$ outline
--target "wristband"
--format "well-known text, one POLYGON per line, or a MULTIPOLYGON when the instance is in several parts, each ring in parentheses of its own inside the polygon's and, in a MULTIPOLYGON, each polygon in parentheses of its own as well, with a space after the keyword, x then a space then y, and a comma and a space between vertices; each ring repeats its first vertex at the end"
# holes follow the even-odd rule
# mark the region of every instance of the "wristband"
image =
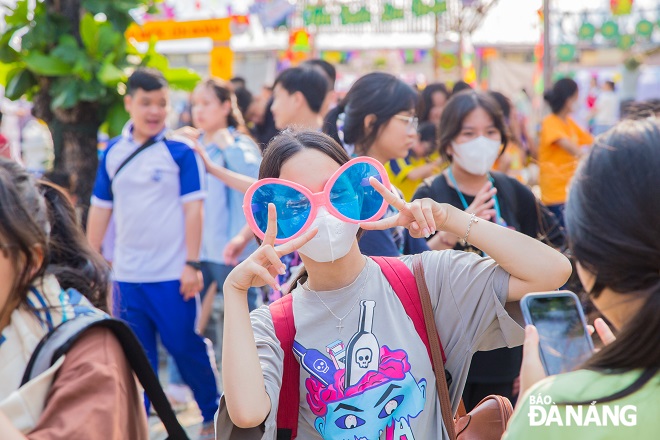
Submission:
POLYGON ((198 261, 190 261, 190 260, 185 262, 185 265, 189 266, 193 268, 198 271, 202 270, 201 269, 201 263, 198 261))

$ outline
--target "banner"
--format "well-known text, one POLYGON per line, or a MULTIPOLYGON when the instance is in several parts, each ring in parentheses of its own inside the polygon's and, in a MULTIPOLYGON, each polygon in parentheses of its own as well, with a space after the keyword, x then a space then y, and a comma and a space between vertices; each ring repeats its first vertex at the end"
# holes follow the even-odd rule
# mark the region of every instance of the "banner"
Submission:
POLYGON ((633 0, 610 0, 610 8, 613 15, 616 16, 629 15, 632 10, 633 0))
POLYGON ((218 42, 229 42, 231 35, 231 18, 187 21, 176 22, 172 20, 147 22, 142 27, 134 23, 129 26, 125 33, 127 39, 134 39, 139 42, 149 42, 153 36, 159 41, 198 38, 206 37, 218 42))

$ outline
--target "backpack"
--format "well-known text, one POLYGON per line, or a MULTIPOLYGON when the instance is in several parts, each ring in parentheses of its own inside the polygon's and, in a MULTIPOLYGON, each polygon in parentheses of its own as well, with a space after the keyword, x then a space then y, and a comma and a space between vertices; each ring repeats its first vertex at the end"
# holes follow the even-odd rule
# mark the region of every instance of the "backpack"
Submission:
MULTIPOLYGON (((293 350, 293 345, 295 334, 295 325, 293 313, 292 295, 289 294, 269 305, 276 335, 284 352, 282 385, 280 392, 277 419, 277 440, 294 440, 297 436, 300 396, 299 387, 300 365, 296 359, 293 350)), ((427 350, 430 360, 432 358, 429 338, 427 332, 420 298, 414 274, 399 258, 391 257, 370 257, 378 264, 413 323, 416 330, 427 350)), ((441 342, 438 336, 437 343, 440 347, 443 363, 446 363, 446 356, 441 342)), ((452 377, 445 368, 445 376, 449 385, 452 377)))
POLYGON ((45 335, 37 346, 28 363, 21 382, 21 387, 38 376, 49 368, 62 356, 67 353, 80 337, 88 330, 92 328, 105 328, 110 329, 120 343, 131 368, 135 373, 150 401, 162 421, 171 440, 188 440, 188 436, 177 420, 157 377, 147 358, 142 346, 131 329, 125 322, 102 315, 80 315, 59 325, 45 335))

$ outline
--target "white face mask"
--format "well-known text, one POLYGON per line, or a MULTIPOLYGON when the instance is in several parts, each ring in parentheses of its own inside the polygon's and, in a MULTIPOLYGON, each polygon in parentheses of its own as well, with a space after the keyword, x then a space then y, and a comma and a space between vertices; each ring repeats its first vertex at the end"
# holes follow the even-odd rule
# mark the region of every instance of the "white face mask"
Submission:
POLYGON ((317 262, 331 262, 344 257, 348 253, 352 246, 359 228, 358 224, 347 223, 335 217, 328 212, 325 207, 321 207, 318 212, 310 228, 318 228, 317 235, 299 249, 299 253, 317 262))
POLYGON ((469 173, 475 175, 484 175, 488 173, 497 159, 500 149, 501 141, 493 140, 480 135, 478 138, 460 144, 452 142, 454 152, 453 159, 458 165, 469 173))

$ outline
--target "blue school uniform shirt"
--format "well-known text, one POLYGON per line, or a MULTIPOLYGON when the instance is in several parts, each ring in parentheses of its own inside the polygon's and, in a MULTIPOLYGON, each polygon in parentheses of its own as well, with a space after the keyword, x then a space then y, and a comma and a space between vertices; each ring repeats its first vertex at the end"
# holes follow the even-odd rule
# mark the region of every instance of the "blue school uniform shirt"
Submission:
MULTIPOLYGON (((205 201, 205 211, 200 260, 221 264, 225 264, 223 254, 224 249, 230 239, 237 235, 247 223, 242 209, 244 194, 227 186, 220 180, 209 174, 207 175, 208 195, 205 201)), ((223 149, 214 144, 207 145, 206 150, 214 163, 237 173, 257 179, 261 160, 260 151, 255 143, 248 137, 230 128, 230 131, 234 138, 234 143, 223 149)), ((245 249, 239 260, 243 260, 257 249, 257 243, 252 239, 245 249)))
POLYGON ((184 208, 185 203, 203 199, 205 195, 204 165, 192 149, 184 140, 165 139, 165 129, 155 137, 157 142, 137 155, 117 174, 117 168, 141 145, 134 141, 132 133, 132 122, 128 121, 120 136, 111 140, 100 161, 91 202, 94 206, 112 209, 116 228, 116 237, 113 269, 117 281, 134 283, 171 281, 180 279, 186 259, 184 208))

